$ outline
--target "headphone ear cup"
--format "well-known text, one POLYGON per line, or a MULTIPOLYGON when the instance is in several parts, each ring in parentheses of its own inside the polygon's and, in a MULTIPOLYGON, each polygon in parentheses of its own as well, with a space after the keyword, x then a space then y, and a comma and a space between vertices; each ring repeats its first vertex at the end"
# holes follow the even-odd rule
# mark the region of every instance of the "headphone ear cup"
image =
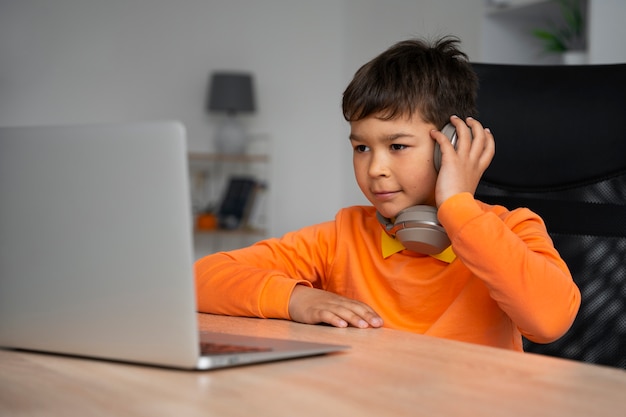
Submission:
POLYGON ((439 143, 435 142, 434 155, 434 160, 433 160, 436 172, 438 173, 441 167, 441 161, 442 155, 439 143))
MULTIPOLYGON (((450 141, 456 150, 457 138, 456 130, 452 124, 448 123, 443 127, 441 131, 450 141)), ((440 145, 435 141, 434 156, 433 160, 436 171, 439 172, 441 165, 442 154, 441 152, 440 145)))
POLYGON ((396 218, 392 231, 405 248, 418 253, 432 255, 440 253, 452 244, 445 230, 438 220, 436 208, 428 205, 419 205, 413 206, 401 211, 396 218))

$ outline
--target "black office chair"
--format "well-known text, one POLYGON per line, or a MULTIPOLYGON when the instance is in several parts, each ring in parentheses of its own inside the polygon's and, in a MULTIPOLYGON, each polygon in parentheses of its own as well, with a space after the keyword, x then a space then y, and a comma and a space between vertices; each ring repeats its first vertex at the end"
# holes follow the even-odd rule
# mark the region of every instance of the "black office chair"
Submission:
POLYGON ((557 249, 567 263, 582 294, 581 308, 572 328, 558 341, 544 345, 524 341, 526 351, 573 359, 588 362, 626 368, 626 64, 574 66, 537 66, 486 64, 475 63, 474 67, 479 77, 478 108, 480 121, 494 132, 496 143, 496 156, 484 175, 476 194, 480 200, 510 208, 527 207, 542 216, 557 249))

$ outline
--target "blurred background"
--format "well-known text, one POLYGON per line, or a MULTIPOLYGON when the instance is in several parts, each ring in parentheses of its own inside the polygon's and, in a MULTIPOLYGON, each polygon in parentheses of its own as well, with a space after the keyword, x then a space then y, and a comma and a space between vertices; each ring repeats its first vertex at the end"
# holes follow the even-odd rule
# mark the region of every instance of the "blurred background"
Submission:
MULTIPOLYGON (((190 152, 205 153, 215 152, 214 135, 218 117, 207 110, 207 95, 212 71, 244 71, 253 74, 257 111, 240 116, 252 136, 262 140, 261 151, 270 155, 269 170, 268 235, 275 236, 306 225, 332 219, 337 210, 344 206, 364 203, 353 177, 347 123, 343 120, 340 107, 342 92, 357 68, 397 41, 417 36, 430 38, 450 34, 458 36, 471 61, 543 64, 559 63, 559 58, 542 50, 542 44, 530 34, 533 28, 545 26, 558 19, 559 7, 551 1, 421 0, 113 0, 0 0, 0 126, 19 125, 163 120, 180 120, 186 125, 190 152)), ((589 63, 626 62, 625 0, 589 0, 584 3, 587 26, 587 59, 589 63)))

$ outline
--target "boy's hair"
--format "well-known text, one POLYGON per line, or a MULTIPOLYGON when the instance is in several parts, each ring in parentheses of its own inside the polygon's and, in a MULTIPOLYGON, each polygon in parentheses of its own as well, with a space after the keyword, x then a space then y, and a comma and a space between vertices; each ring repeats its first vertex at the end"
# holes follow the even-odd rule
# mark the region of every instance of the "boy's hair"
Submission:
POLYGON ((466 54, 458 49, 459 38, 446 36, 430 44, 425 40, 413 39, 399 42, 391 47, 359 69, 343 94, 343 114, 347 121, 357 121, 375 114, 386 119, 393 119, 399 117, 412 116, 417 109, 425 122, 434 124, 440 129, 448 122, 451 115, 456 115, 464 119, 470 116, 476 116, 476 97, 478 85, 478 79, 469 62, 466 54))

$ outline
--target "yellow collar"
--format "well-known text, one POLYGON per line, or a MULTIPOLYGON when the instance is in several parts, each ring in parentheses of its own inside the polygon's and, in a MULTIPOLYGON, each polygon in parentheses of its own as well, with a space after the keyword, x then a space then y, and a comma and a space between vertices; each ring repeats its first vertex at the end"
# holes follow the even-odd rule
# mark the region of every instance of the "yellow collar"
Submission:
MULTIPOLYGON (((405 249, 401 242, 387 234, 383 229, 381 232, 381 245, 383 258, 386 258, 392 255, 405 249)), ((447 263, 451 263, 457 257, 453 251, 451 246, 450 246, 440 253, 435 255, 430 255, 434 258, 447 263)))

